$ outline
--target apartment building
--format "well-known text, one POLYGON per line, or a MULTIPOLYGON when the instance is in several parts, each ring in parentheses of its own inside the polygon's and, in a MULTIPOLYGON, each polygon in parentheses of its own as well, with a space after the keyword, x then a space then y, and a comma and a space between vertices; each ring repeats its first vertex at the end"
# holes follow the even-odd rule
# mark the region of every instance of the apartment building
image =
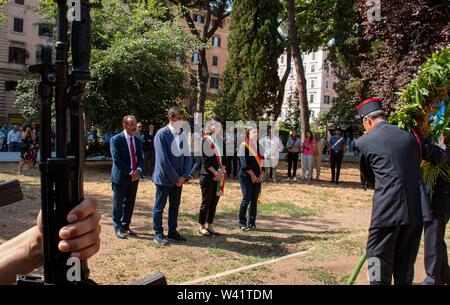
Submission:
MULTIPOLYGON (((333 102, 336 97, 336 94, 334 90, 334 85, 337 80, 331 67, 327 61, 327 51, 320 49, 318 51, 302 55, 303 62, 307 84, 307 94, 311 120, 314 118, 319 116, 319 114, 328 112, 332 106, 333 102)), ((297 82, 294 62, 292 59, 290 74, 285 89, 285 94, 282 108, 281 119, 284 119, 288 111, 288 102, 290 97, 293 98, 297 87, 297 82)), ((279 59, 279 75, 281 79, 285 72, 287 67, 287 55, 283 54, 279 59)))
MULTIPOLYGON (((227 49, 229 32, 229 19, 225 19, 221 23, 216 31, 214 36, 209 41, 206 53, 207 55, 209 76, 208 89, 207 94, 212 97, 216 96, 220 87, 220 78, 224 71, 228 57, 228 47, 227 49)), ((200 59, 197 51, 192 53, 188 54, 189 61, 187 64, 190 70, 191 80, 191 86, 195 86, 195 79, 194 77, 197 73, 198 64, 200 59)), ((202 11, 195 11, 191 15, 197 30, 202 34, 206 18, 206 13, 202 11)), ((188 25, 183 18, 182 20, 186 33, 190 33, 188 25)), ((212 17, 212 24, 216 23, 216 18, 212 17)))
POLYGON ((43 44, 50 40, 53 34, 53 25, 42 21, 36 11, 39 4, 38 0, 10 0, 8 4, 0 8, 0 12, 6 17, 6 21, 0 24, 0 123, 21 124, 23 119, 18 109, 14 107, 15 93, 17 82, 25 76, 25 68, 27 64, 35 64, 40 55, 40 49, 43 44))

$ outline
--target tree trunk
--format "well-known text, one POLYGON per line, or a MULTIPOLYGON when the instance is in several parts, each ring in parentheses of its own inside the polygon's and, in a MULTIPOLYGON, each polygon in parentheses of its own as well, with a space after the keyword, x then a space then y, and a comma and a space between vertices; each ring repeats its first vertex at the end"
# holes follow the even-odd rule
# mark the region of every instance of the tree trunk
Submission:
POLYGON ((277 98, 277 105, 275 105, 273 115, 273 120, 276 121, 281 114, 283 104, 284 100, 286 84, 291 70, 291 63, 292 55, 290 50, 289 47, 287 51, 286 66, 286 70, 280 82, 280 87, 277 98))
POLYGON ((307 97, 307 87, 305 73, 297 36, 296 19, 295 12, 295 0, 287 0, 288 8, 288 34, 290 46, 295 65, 297 82, 297 87, 299 92, 300 108, 300 117, 301 139, 305 139, 306 135, 306 131, 309 130, 309 111, 307 97))
POLYGON ((200 49, 199 52, 198 78, 197 89, 198 87, 197 98, 196 112, 202 113, 202 120, 203 118, 205 104, 207 93, 207 89, 209 78, 208 65, 206 53, 206 49, 200 49))

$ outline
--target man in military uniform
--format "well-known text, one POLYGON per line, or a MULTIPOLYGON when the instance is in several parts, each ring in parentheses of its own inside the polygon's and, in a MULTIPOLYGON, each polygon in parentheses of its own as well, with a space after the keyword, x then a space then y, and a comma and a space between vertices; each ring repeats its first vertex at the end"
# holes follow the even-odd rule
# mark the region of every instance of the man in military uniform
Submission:
POLYGON ((379 98, 372 98, 361 103, 357 108, 358 113, 362 119, 364 127, 368 133, 357 140, 356 146, 359 151, 361 171, 369 186, 375 187, 370 228, 367 244, 367 252, 370 281, 371 285, 382 284, 391 284, 393 275, 395 285, 412 284, 414 273, 414 266, 419 248, 423 224, 423 220, 431 220, 427 197, 423 188, 420 170, 421 157, 420 152, 420 146, 414 135, 388 123, 379 98))
POLYGON ((338 184, 340 176, 341 166, 344 156, 346 148, 345 144, 345 140, 342 136, 342 129, 338 126, 335 131, 335 135, 330 138, 330 146, 329 150, 330 158, 330 165, 332 174, 332 178, 331 183, 335 183, 338 184))
MULTIPOLYGON (((431 201, 431 206, 432 220, 425 223, 424 232, 424 261, 427 278, 421 283, 427 285, 435 285, 450 284, 450 269, 448 261, 448 253, 445 238, 446 226, 450 217, 450 182, 445 178, 443 174, 440 174, 437 179, 431 201)), ((422 149, 423 153, 423 158, 435 165, 446 163, 450 165, 450 138, 446 138, 446 150, 442 149, 435 144, 429 141, 425 141, 422 149)))

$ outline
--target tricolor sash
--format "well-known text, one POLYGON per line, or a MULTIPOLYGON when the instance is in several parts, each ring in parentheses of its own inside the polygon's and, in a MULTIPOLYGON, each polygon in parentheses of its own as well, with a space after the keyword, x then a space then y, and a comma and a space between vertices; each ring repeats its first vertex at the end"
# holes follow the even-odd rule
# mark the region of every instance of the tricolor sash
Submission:
MULTIPOLYGON (((255 147, 248 141, 247 140, 244 144, 245 146, 253 157, 255 158, 260 169, 260 176, 262 173, 262 161, 263 157, 255 147)), ((258 196, 257 203, 260 204, 261 202, 260 198, 261 196, 261 189, 260 192, 258 196)))
MULTIPOLYGON (((222 150, 220 145, 218 145, 213 137, 209 135, 205 136, 205 138, 209 143, 216 157, 219 166, 218 170, 219 174, 222 174, 222 163, 221 152, 222 150)), ((219 196, 223 195, 224 193, 225 179, 217 181, 217 184, 216 195, 219 196)))

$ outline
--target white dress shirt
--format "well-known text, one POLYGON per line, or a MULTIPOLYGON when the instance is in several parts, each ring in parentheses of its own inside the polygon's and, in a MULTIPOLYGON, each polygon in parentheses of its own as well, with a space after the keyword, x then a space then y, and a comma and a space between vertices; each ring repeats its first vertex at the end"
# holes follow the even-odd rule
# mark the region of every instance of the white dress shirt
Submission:
MULTIPOLYGON (((133 161, 131 150, 130 142, 130 138, 132 139, 135 152, 136 156, 136 163, 138 159, 137 156, 137 150, 136 143, 134 137, 135 136, 130 136, 126 131, 125 129, 124 132, 124 133, 128 148, 130 159, 130 168, 133 169, 133 161)), ((138 167, 137 170, 142 171, 140 167, 138 167)), ((131 170, 130 175, 132 172, 131 170)))

